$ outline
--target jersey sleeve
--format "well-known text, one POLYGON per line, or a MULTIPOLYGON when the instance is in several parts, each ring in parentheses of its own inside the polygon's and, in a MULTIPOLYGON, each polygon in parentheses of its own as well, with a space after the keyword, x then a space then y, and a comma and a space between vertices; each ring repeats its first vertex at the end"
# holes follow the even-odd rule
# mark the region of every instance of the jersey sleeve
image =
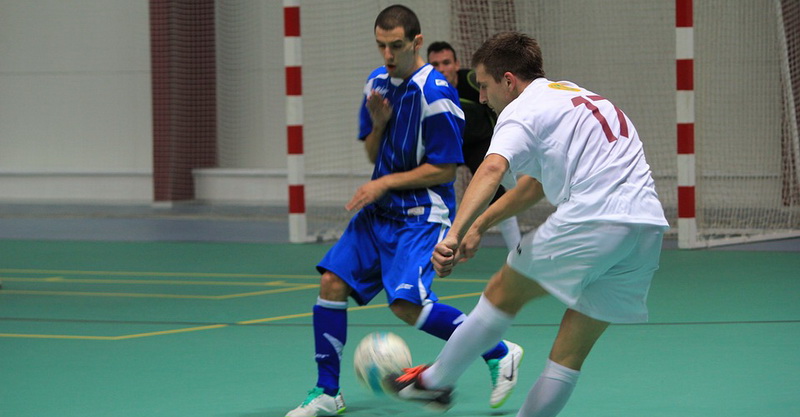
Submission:
POLYGON ((503 121, 496 127, 487 155, 492 154, 497 154, 505 158, 509 164, 509 170, 513 173, 523 173, 530 170, 531 164, 536 163, 532 159, 535 147, 532 137, 524 126, 518 123, 509 121, 503 121))
POLYGON ((365 140, 366 136, 372 131, 372 123, 370 115, 368 110, 366 106, 366 100, 367 96, 365 94, 362 98, 359 114, 359 130, 358 139, 362 141, 365 140))
POLYGON ((428 105, 422 128, 424 132, 422 137, 426 138, 424 162, 435 164, 464 163, 462 148, 462 134, 465 122, 463 112, 458 104, 458 99, 454 89, 448 85, 446 91, 433 94, 433 100, 428 105))
POLYGON ((498 124, 487 154, 499 154, 509 161, 509 171, 514 175, 522 174, 530 176, 542 183, 545 195, 549 202, 554 205, 558 205, 569 197, 569 185, 567 181, 567 165, 565 156, 559 149, 545 145, 541 140, 522 123, 514 120, 504 120, 498 124))
POLYGON ((376 82, 376 77, 385 71, 384 67, 379 67, 370 74, 363 88, 362 95, 361 105, 359 109, 359 128, 358 139, 363 141, 372 130, 372 121, 366 105, 366 101, 376 82))

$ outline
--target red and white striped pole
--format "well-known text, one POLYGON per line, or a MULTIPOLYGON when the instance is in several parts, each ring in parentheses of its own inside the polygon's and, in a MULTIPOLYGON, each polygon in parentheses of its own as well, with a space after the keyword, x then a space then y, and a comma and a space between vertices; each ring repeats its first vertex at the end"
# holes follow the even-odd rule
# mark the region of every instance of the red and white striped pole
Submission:
POLYGON ((696 201, 695 196, 695 148, 694 144, 695 102, 693 81, 694 69, 693 8, 693 0, 676 0, 676 61, 677 89, 676 93, 677 113, 677 170, 678 244, 679 248, 689 248, 697 246, 696 201))
POLYGON ((303 119, 302 82, 301 63, 300 0, 284 0, 284 60, 285 66, 286 100, 287 149, 288 151, 287 166, 289 220, 289 240, 293 243, 302 243, 308 241, 304 182, 303 119))

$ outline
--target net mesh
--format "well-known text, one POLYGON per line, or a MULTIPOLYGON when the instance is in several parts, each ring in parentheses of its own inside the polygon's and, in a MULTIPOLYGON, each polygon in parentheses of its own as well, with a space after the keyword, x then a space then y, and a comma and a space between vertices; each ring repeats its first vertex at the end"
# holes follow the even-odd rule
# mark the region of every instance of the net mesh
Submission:
MULTIPOLYGON (((781 29, 780 20, 783 6, 791 6, 790 2, 773 2, 767 7, 729 7, 729 3, 721 0, 695 1, 695 104, 696 112, 695 141, 697 180, 696 195, 699 245, 780 235, 800 228, 800 206, 797 199, 797 183, 793 167, 798 155, 787 144, 797 143, 796 130, 793 135, 788 110, 797 95, 792 93, 790 69, 786 68, 789 59, 781 46, 790 34, 781 29), (720 39, 737 40, 729 47, 719 47, 720 39)), ((783 26, 797 32, 796 21, 794 26, 783 26)))
MULTIPOLYGON (((694 0, 695 82, 698 240, 703 242, 740 236, 776 235, 800 230, 797 119, 800 12, 796 0, 774 0, 768 3, 722 0, 694 0)), ((426 46, 432 41, 449 40, 466 67, 473 52, 491 33, 515 29, 531 34, 542 43, 545 68, 550 79, 573 81, 608 98, 627 114, 637 126, 670 224, 677 225, 675 25, 675 2, 630 0, 602 2, 531 0, 481 0, 405 1, 420 17, 426 46)), ((378 12, 393 2, 374 0, 343 2, 303 0, 301 6, 306 192, 309 231, 321 238, 337 237, 351 215, 342 208, 358 186, 369 179, 372 168, 357 137, 357 112, 366 75, 382 62, 374 46, 372 25, 378 12)), ((528 230, 540 224, 553 208, 541 203, 519 217, 523 229, 528 230)), ((233 80, 248 88, 256 86, 255 103, 269 103, 263 81, 233 80)), ((239 30, 240 19, 223 25, 218 18, 219 32, 239 30)), ((221 132, 241 124, 220 120, 221 132)), ((458 186, 462 192, 469 174, 461 171, 458 186)), ((238 8, 260 2, 221 2, 238 8)), ((266 68, 270 60, 258 58, 260 66, 266 68)), ((222 164, 230 152, 220 149, 222 164)), ((243 55, 254 52, 250 48, 237 52, 243 55)))
POLYGON ((192 174, 194 168, 212 167, 216 165, 216 93, 214 5, 210 0, 195 1, 183 0, 165 1, 151 0, 151 39, 153 91, 154 157, 154 197, 156 201, 190 200, 194 198, 194 185, 192 174))

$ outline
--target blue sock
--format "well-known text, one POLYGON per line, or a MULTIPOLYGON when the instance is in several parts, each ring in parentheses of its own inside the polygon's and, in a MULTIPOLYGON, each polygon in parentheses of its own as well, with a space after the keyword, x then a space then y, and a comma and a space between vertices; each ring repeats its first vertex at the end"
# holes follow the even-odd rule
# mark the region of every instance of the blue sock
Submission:
POLYGON ((313 322, 315 342, 315 358, 318 369, 318 377, 317 386, 323 388, 326 394, 334 396, 339 392, 339 378, 343 348, 346 342, 347 326, 347 302, 335 302, 319 299, 313 309, 313 322))
MULTIPOLYGON (((466 316, 463 312, 451 306, 439 303, 432 303, 424 306, 417 323, 417 328, 444 340, 448 340, 457 327, 463 322, 466 316)), ((482 355, 485 360, 501 358, 507 354, 508 348, 502 340, 494 347, 482 355)))

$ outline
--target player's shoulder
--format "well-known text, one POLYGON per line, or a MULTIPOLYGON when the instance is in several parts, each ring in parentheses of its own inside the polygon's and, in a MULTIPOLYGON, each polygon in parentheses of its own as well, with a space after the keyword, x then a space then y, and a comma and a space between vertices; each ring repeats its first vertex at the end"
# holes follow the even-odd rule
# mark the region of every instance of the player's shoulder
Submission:
POLYGON ((425 64, 412 76, 414 83, 420 86, 426 96, 433 99, 445 97, 457 100, 458 96, 454 88, 440 72, 434 70, 430 64, 425 64))
POLYGON ((539 108, 551 108, 554 106, 558 107, 559 103, 572 108, 571 102, 574 97, 581 96, 592 95, 593 93, 570 81, 554 81, 544 78, 537 78, 527 86, 516 102, 523 103, 517 105, 532 106, 539 108))
POLYGON ((553 81, 543 78, 538 78, 532 84, 533 90, 539 94, 555 97, 572 97, 577 96, 596 95, 592 91, 588 90, 573 82, 564 80, 558 81, 553 81))
POLYGON ((376 68, 370 72, 369 76, 367 78, 367 82, 372 82, 373 80, 380 79, 385 80, 389 78, 388 76, 388 72, 385 66, 381 66, 377 68, 376 68))
POLYGON ((386 85, 389 79, 388 72, 384 66, 382 66, 373 70, 368 76, 364 86, 363 93, 367 96, 371 90, 375 89, 384 90, 386 85))

